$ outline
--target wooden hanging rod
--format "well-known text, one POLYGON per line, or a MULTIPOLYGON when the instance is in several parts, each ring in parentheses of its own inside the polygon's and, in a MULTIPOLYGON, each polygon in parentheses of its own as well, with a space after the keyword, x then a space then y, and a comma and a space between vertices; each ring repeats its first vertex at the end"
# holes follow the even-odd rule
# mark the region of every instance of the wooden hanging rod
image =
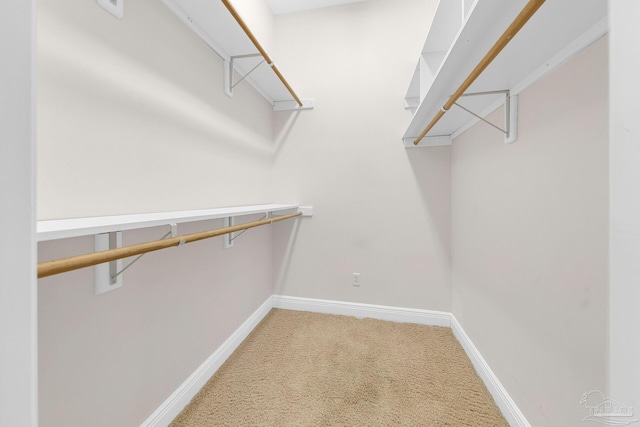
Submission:
POLYGON ((483 58, 435 116, 414 142, 414 145, 418 145, 419 143, 441 118, 457 101, 478 77, 498 55, 503 49, 536 12, 546 0, 530 0, 527 4, 483 58))
POLYGON ((232 5, 229 0, 221 0, 225 6, 258 50, 263 57, 286 88, 300 107, 303 105, 301 101, 289 84, 266 51, 260 43, 236 10, 232 5))
POLYGON ((260 226, 296 217, 302 215, 302 211, 292 214, 246 223, 235 226, 227 227, 160 240, 149 242, 72 257, 44 262, 38 264, 38 278, 41 278, 99 264, 163 249, 214 237, 226 234, 260 226))

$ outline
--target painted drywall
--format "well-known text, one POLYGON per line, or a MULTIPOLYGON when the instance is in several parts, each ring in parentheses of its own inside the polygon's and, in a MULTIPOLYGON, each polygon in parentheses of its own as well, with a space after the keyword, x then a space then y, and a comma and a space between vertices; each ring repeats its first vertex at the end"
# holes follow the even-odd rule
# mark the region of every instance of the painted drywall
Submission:
MULTIPOLYGON (((270 246, 272 230, 268 226, 253 229, 236 239, 233 248, 224 250, 221 237, 145 255, 123 274, 123 288, 98 296, 94 295, 93 268, 88 268, 39 280, 39 306, 40 426, 117 426, 140 425, 272 294, 270 246)), ((42 261, 93 251, 93 237, 88 237, 41 243, 39 256, 42 261)), ((123 245, 155 240, 167 233, 166 226, 147 229, 124 233, 123 245)), ((179 233, 184 234, 222 227, 222 220, 179 225, 179 233)), ((254 215, 241 220, 257 220, 254 215)))
MULTIPOLYGON (((521 94, 519 98, 519 137, 515 144, 505 145, 501 134, 485 124, 478 124, 454 141, 452 155, 452 278, 453 312, 516 403, 533 426, 578 426, 590 412, 579 403, 583 394, 595 389, 608 394, 608 146, 608 75, 607 38, 602 38, 521 94)), ((503 111, 490 115, 490 120, 501 123, 503 111)))
POLYGON ((38 219, 46 219, 217 207, 270 202, 270 173, 273 157, 271 106, 244 81, 236 88, 232 100, 223 94, 223 62, 201 39, 159 2, 147 0, 125 2, 123 19, 117 19, 92 2, 42 0, 38 4, 38 193, 38 219))
MULTIPOLYGON (((277 151, 275 162, 273 191, 276 199, 290 199, 313 205, 315 216, 295 230, 296 240, 290 242, 287 233, 275 233, 274 281, 276 293, 285 295, 438 310, 450 310, 449 268, 450 236, 450 147, 442 147, 427 151, 405 149, 400 138, 413 113, 403 109, 403 99, 437 2, 372 0, 365 2, 276 16, 275 23, 279 62, 302 97, 315 98, 315 109, 309 112, 278 113, 275 124, 277 151), (361 273, 361 287, 352 287, 352 273, 361 273)), ((287 230, 291 224, 281 224, 276 229, 287 230)))
MULTIPOLYGON (((205 208, 273 202, 270 189, 274 149, 271 106, 245 81, 235 88, 233 100, 223 94, 223 61, 160 2, 151 0, 126 1, 121 21, 92 2, 42 0, 38 2, 38 84, 37 113, 38 219, 44 219, 205 208)), ((40 426, 138 426, 272 294, 271 228, 250 230, 235 241, 235 248, 223 251, 221 237, 147 255, 123 274, 123 288, 95 297, 92 267, 38 281, 40 426)), ((92 236, 41 243, 38 255, 40 262, 94 251, 92 236)), ((169 230, 163 227, 124 232, 124 245, 159 239, 169 230)), ((180 225, 179 235, 223 226, 222 220, 180 225)), ((253 215, 236 222, 259 219, 253 215)))
POLYGON ((0 156, 0 193, 3 201, 0 216, 3 225, 0 246, 0 267, 2 271, 0 286, 0 341, 2 348, 0 352, 0 426, 37 426, 37 324, 36 317, 37 297, 35 273, 36 256, 35 251, 35 221, 33 208, 35 195, 34 135, 35 107, 33 68, 34 60, 33 46, 35 42, 35 1, 12 0, 2 5, 6 8, 0 16, 0 55, 2 62, 0 69, 0 156))
POLYGON ((640 109, 634 100, 639 92, 640 58, 634 46, 640 35, 640 27, 637 23, 637 18, 640 14, 640 3, 631 0, 610 2, 611 31, 610 50, 610 112, 611 134, 610 159, 610 371, 611 398, 625 406, 635 408, 634 420, 640 418, 640 364, 640 338, 637 332, 637 326, 640 322, 640 288, 637 283, 640 276, 640 201, 638 190, 640 186, 640 127, 638 121, 640 109))

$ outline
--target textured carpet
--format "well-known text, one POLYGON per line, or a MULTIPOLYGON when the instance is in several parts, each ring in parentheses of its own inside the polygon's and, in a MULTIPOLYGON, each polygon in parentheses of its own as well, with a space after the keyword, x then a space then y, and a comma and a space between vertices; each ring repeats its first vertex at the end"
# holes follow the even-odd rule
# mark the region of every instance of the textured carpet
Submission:
POLYGON ((448 328, 434 327, 274 309, 264 319, 172 423, 170 427, 229 426, 486 426, 508 426, 460 345, 448 328))

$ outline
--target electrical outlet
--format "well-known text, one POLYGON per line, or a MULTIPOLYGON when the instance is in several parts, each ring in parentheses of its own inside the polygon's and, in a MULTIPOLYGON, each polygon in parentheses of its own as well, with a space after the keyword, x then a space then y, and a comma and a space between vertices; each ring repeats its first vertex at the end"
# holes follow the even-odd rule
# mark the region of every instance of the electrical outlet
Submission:
POLYGON ((124 0, 97 0, 97 3, 103 8, 118 18, 123 18, 123 6, 124 0))
POLYGON ((360 273, 353 273, 352 276, 352 285, 358 287, 360 287, 361 283, 361 278, 360 273))

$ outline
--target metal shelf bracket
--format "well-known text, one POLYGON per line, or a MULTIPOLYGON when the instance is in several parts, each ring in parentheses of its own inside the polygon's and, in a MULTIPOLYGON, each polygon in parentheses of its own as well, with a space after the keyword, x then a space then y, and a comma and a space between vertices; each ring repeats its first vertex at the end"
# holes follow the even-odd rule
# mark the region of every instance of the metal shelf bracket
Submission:
MULTIPOLYGON (((122 269, 122 260, 118 260, 107 263, 99 264, 94 267, 94 277, 95 295, 99 295, 116 289, 122 287, 122 276, 116 273, 122 269)), ((110 232, 95 235, 94 239, 96 252, 122 247, 122 232, 110 232)))
MULTIPOLYGON (((234 241, 241 235, 247 231, 246 229, 239 232, 234 232, 228 233, 223 236, 223 248, 228 249, 234 247, 234 241)), ((297 211, 302 212, 302 217, 311 217, 313 214, 313 206, 301 206, 297 208, 297 211)), ((224 227, 231 227, 235 225, 235 217, 224 217, 224 227)), ((258 221, 271 218, 273 217, 273 212, 269 211, 265 211, 263 215, 258 221)), ((292 211, 292 213, 296 211, 292 211)))
MULTIPOLYGON (((232 248, 234 245, 234 240, 247 231, 246 229, 236 233, 229 233, 224 236, 223 245, 224 249, 232 248)), ((231 227, 235 225, 235 217, 228 217, 224 219, 224 227, 231 227)), ((263 220, 272 216, 270 212, 265 212, 264 214, 258 221, 263 220)))
POLYGON ((504 120, 505 126, 505 130, 487 120, 483 117, 477 114, 456 102, 453 104, 469 113, 478 119, 486 123, 505 134, 505 143, 511 144, 517 140, 517 116, 518 112, 517 103, 517 95, 511 95, 509 90, 501 90, 499 91, 491 91, 472 93, 466 93, 461 95, 461 97, 472 96, 492 95, 499 94, 504 94, 505 98, 505 116, 504 120))
MULTIPOLYGON (((235 240, 234 234, 236 233, 228 233, 223 236, 223 248, 226 249, 232 248, 234 245, 234 238, 235 240)), ((235 225, 235 217, 225 217, 224 220, 224 227, 231 227, 235 225)))
MULTIPOLYGON (((123 264, 122 259, 101 264, 94 266, 94 277, 95 295, 99 295, 116 289, 122 287, 123 279, 122 273, 146 254, 139 255, 123 268, 123 264)), ((95 251, 98 252, 122 247, 122 231, 103 233, 95 235, 95 251)), ((174 238, 178 236, 177 223, 169 224, 170 230, 160 240, 170 237, 174 238)))
MULTIPOLYGON (((255 54, 251 54, 231 56, 229 60, 225 59, 224 74, 224 84, 225 94, 232 99, 233 95, 233 89, 244 80, 259 67, 266 62, 270 67, 274 67, 274 63, 268 63, 264 58, 254 66, 245 74, 236 81, 234 81, 234 65, 236 60, 250 58, 263 57, 259 52, 255 54)), ((299 105, 296 100, 273 101, 273 111, 292 111, 309 110, 314 108, 314 99, 302 99, 301 101, 302 105, 299 105)))
POLYGON ((225 84, 225 94, 230 97, 233 97, 233 88, 246 78, 261 65, 266 62, 265 59, 262 60, 236 82, 233 81, 234 73, 234 62, 239 59, 248 58, 263 57, 259 52, 254 54, 248 54, 244 55, 230 56, 230 60, 225 60, 224 74, 225 84))

